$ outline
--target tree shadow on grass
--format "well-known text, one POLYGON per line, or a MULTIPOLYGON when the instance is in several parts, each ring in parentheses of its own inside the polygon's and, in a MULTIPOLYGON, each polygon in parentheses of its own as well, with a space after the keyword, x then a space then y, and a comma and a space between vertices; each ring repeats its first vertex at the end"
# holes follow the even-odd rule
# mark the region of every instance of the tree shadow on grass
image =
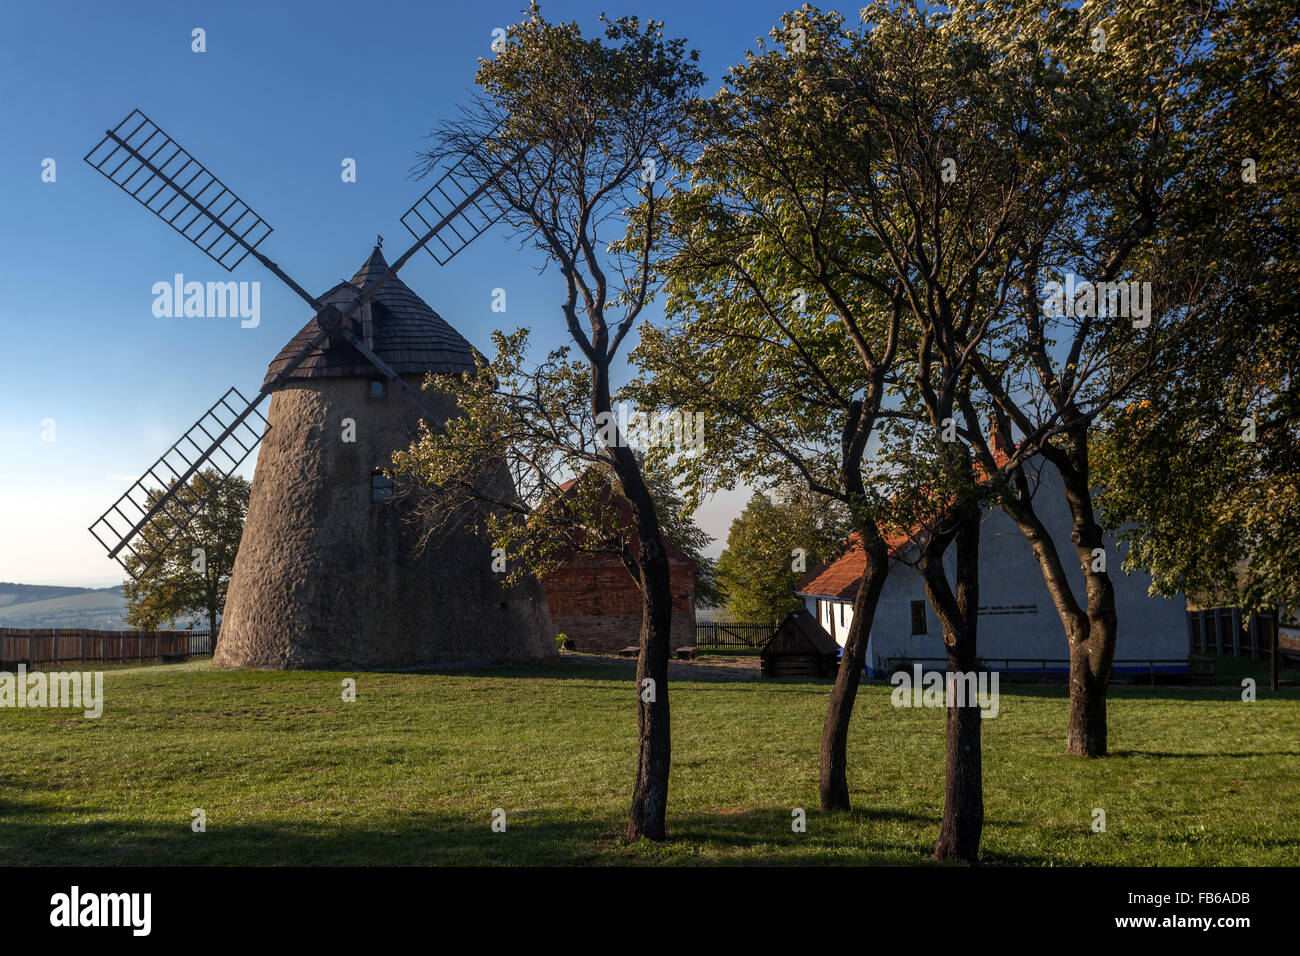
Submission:
POLYGON ((307 818, 224 823, 220 807, 207 807, 207 832, 193 833, 188 811, 179 807, 175 823, 124 819, 121 807, 53 805, 0 797, 0 854, 11 865, 71 866, 524 865, 925 865, 933 846, 911 838, 917 829, 895 825, 924 823, 925 841, 938 833, 938 818, 890 810, 859 809, 846 814, 808 811, 806 832, 794 832, 790 807, 765 807, 737 813, 705 812, 670 814, 668 843, 627 842, 621 813, 579 818, 574 811, 507 811, 507 830, 494 833, 487 809, 481 819, 435 812, 420 812, 384 820, 315 821, 307 818))
MULTIPOLYGON (((642 865, 783 866, 941 866, 931 858, 939 827, 939 815, 869 807, 845 812, 807 811, 805 832, 793 830, 791 808, 770 806, 737 812, 712 811, 669 814, 667 844, 626 840, 622 810, 582 817, 575 811, 507 811, 507 830, 494 833, 489 812, 472 820, 461 814, 422 812, 386 819, 316 821, 306 818, 224 823, 221 808, 208 808, 207 832, 193 833, 185 810, 179 809, 175 823, 123 819, 121 809, 102 806, 55 806, 0 797, 0 854, 10 866, 634 866, 642 865)), ((1023 820, 995 818, 985 820, 981 866, 1039 866, 1062 863, 1058 858, 992 849, 997 833, 1031 825, 1023 820)), ((1057 827, 1051 832, 1052 841, 1064 847, 1088 835, 1077 828, 1057 827)), ((1260 841, 1263 846, 1294 848, 1300 841, 1286 838, 1260 841)))
POLYGON ((1124 749, 1110 751, 1109 758, 1144 757, 1163 759, 1176 758, 1197 759, 1206 759, 1223 758, 1238 759, 1264 757, 1300 757, 1300 751, 1267 751, 1263 750, 1244 752, 1175 752, 1124 749))

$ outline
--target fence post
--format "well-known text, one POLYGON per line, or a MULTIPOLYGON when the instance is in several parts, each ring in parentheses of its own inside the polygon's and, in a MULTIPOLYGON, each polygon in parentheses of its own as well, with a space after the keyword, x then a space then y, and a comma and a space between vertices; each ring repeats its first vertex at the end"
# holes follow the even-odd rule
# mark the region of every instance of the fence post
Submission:
POLYGON ((34 666, 35 662, 35 635, 33 631, 29 629, 28 634, 28 655, 27 655, 29 666, 34 666))

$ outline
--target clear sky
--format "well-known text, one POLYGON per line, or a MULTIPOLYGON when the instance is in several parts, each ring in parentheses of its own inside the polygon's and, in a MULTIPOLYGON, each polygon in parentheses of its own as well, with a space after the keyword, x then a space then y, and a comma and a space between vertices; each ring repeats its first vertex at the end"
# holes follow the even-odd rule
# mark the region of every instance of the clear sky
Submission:
MULTIPOLYGON (((102 586, 120 581, 122 575, 85 528, 231 384, 253 396, 272 357, 310 317, 302 302, 250 258, 230 275, 83 162, 85 153, 134 108, 139 108, 235 191, 276 230, 260 248, 314 294, 353 274, 381 233, 391 260, 410 243, 399 217, 428 186, 408 175, 424 135, 468 96, 479 56, 489 56, 493 29, 518 20, 524 0, 473 2, 64 2, 7 2, 0 17, 0 280, 0 581, 102 586), (152 287, 178 273, 188 281, 261 280, 261 325, 244 329, 237 318, 156 318, 152 287), (206 53, 191 51, 193 29, 206 30, 206 53), (356 160, 357 182, 342 182, 341 162, 356 160), (54 159, 55 182, 42 182, 44 160, 54 159)), ((497 233, 482 236, 444 269, 423 253, 402 271, 404 280, 482 351, 494 327, 532 326, 539 346, 558 342, 560 290, 553 272, 539 277, 540 258, 497 233), (507 314, 491 312, 491 289, 507 289, 507 314)), ((651 5, 563 1, 543 4, 545 16, 596 31, 598 13, 653 15, 700 50, 710 92, 726 70, 795 3, 764 0, 657 0, 651 5)), ((708 504, 698 518, 719 547, 746 494, 736 492, 708 504)))

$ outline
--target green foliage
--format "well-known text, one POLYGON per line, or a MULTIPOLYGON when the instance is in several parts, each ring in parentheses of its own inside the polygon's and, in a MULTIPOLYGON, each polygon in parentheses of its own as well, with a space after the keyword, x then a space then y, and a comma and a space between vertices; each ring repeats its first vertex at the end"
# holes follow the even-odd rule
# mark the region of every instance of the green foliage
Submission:
MULTIPOLYGON (((796 481, 867 513, 881 502, 858 476, 899 332, 875 243, 832 172, 852 149, 852 130, 835 108, 845 89, 827 81, 836 57, 788 57, 783 49, 764 46, 729 73, 724 89, 692 110, 696 142, 674 157, 675 164, 689 171, 689 182, 669 192, 659 211, 644 205, 635 216, 629 239, 651 232, 661 237, 665 251, 658 266, 666 281, 668 328, 643 328, 636 356, 646 374, 633 391, 642 406, 701 410, 708 420, 708 455, 672 460, 690 501, 742 481, 757 485, 796 481)), ((773 36, 780 38, 796 24, 807 32, 809 49, 831 50, 845 43, 839 16, 804 12, 788 15, 773 36)))
MULTIPOLYGON (((714 607, 722 604, 726 595, 717 575, 717 561, 706 556, 703 552, 713 541, 712 537, 698 527, 693 518, 694 511, 677 487, 668 469, 652 467, 648 464, 643 453, 638 452, 637 457, 654 502, 661 532, 665 540, 673 543, 697 568, 694 593, 697 606, 714 607)), ((616 479, 610 474, 611 488, 617 488, 616 479)))
POLYGON ((726 607, 731 619, 749 622, 778 622, 801 605, 793 593, 796 583, 820 563, 840 556, 851 528, 846 509, 794 484, 777 488, 772 496, 756 490, 740 516, 731 525, 726 548, 717 562, 718 581, 726 595, 726 607))
MULTIPOLYGON (((422 173, 448 158, 464 163, 468 172, 491 186, 491 200, 504 212, 504 223, 559 271, 565 290, 561 318, 574 346, 553 349, 539 365, 530 364, 527 331, 493 333, 496 356, 482 361, 477 375, 425 383, 455 396, 460 415, 437 432, 425 427, 410 449, 394 457, 394 475, 404 484, 427 536, 449 523, 482 516, 493 541, 508 554, 506 584, 547 571, 567 549, 619 554, 640 585, 636 560, 642 549, 662 546, 655 516, 662 515, 688 554, 700 546, 679 507, 655 503, 627 436, 608 424, 613 405, 610 368, 652 290, 647 261, 652 238, 633 249, 612 247, 607 232, 621 226, 628 205, 653 201, 665 155, 678 148, 684 134, 683 111, 703 78, 681 39, 666 39, 661 22, 602 18, 604 38, 585 38, 576 23, 550 24, 535 3, 492 58, 481 60, 476 80, 481 92, 459 121, 444 123, 432 134, 438 145, 423 155, 422 173), (619 502, 633 500, 631 529, 619 502), (604 477, 617 474, 616 495, 604 477)), ((656 571, 655 598, 667 601, 667 578, 656 571)))
MULTIPOLYGON (((601 427, 589 409, 591 371, 586 362, 568 360, 569 348, 555 349, 536 367, 527 360, 528 331, 518 330, 513 334, 493 333, 497 353, 491 362, 481 358, 477 375, 430 376, 426 386, 455 397, 459 413, 436 431, 423 422, 417 440, 407 449, 394 453, 392 473, 428 536, 477 514, 484 516, 487 533, 508 558, 503 583, 510 585, 553 569, 568 551, 614 554, 629 563, 635 560, 637 542, 627 522, 626 503, 600 437, 601 427)), ((713 561, 702 553, 713 540, 694 523, 691 511, 666 470, 647 465, 643 453, 633 450, 654 504, 662 534, 698 566, 696 598, 706 606, 721 600, 713 576, 713 561)))
POLYGON ((1209 22, 1213 38, 1194 65, 1197 83, 1188 85, 1197 107, 1194 155, 1204 187, 1170 197, 1179 228, 1173 242, 1200 255, 1194 262, 1214 279, 1232 279, 1197 318, 1193 334, 1168 346, 1157 374, 1107 415, 1093 455, 1103 514, 1128 543, 1125 568, 1150 572, 1156 594, 1188 593, 1193 599, 1251 610, 1297 612, 1296 569, 1300 564, 1300 327, 1295 290, 1300 284, 1300 256, 1295 252, 1300 200, 1294 185, 1300 174, 1300 154, 1293 131, 1300 126, 1300 98, 1295 94, 1292 64, 1300 42, 1300 25, 1292 4, 1258 0, 1214 10, 1209 22))
POLYGON ((1100 501, 1107 523, 1118 526, 1129 548, 1124 567, 1151 573, 1153 592, 1168 595, 1185 592, 1205 604, 1237 606, 1250 612, 1282 608, 1284 617, 1297 613, 1297 570, 1300 566, 1300 394, 1294 357, 1280 361, 1276 357, 1300 355, 1300 326, 1293 318, 1268 328, 1263 342, 1218 362, 1191 361, 1152 395, 1110 415, 1092 460, 1102 490, 1100 501))
MULTIPOLYGON (((236 474, 224 479, 212 468, 194 475, 186 486, 180 489, 141 534, 151 547, 162 551, 162 556, 138 578, 128 577, 123 586, 127 601, 126 622, 137 629, 156 629, 180 616, 203 615, 215 635, 217 619, 223 611, 230 574, 240 542, 251 491, 251 483, 236 474), (163 544, 187 515, 214 491, 214 496, 168 546, 163 544)), ((149 492, 148 507, 154 506, 164 493, 159 488, 149 492)))

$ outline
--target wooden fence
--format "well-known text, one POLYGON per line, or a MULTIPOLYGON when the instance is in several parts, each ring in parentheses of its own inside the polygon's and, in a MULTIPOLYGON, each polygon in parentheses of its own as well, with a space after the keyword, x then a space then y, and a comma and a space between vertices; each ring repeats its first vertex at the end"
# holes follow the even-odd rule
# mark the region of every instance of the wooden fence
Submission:
POLYGON ((109 663, 159 661, 166 655, 210 655, 210 635, 207 630, 125 631, 56 628, 34 629, 0 627, 0 661, 12 662, 23 661, 30 667, 67 662, 109 663))
POLYGON ((696 647, 700 650, 712 650, 732 648, 743 648, 754 649, 761 648, 776 630, 777 624, 738 623, 724 622, 697 622, 695 627, 696 631, 696 647))

